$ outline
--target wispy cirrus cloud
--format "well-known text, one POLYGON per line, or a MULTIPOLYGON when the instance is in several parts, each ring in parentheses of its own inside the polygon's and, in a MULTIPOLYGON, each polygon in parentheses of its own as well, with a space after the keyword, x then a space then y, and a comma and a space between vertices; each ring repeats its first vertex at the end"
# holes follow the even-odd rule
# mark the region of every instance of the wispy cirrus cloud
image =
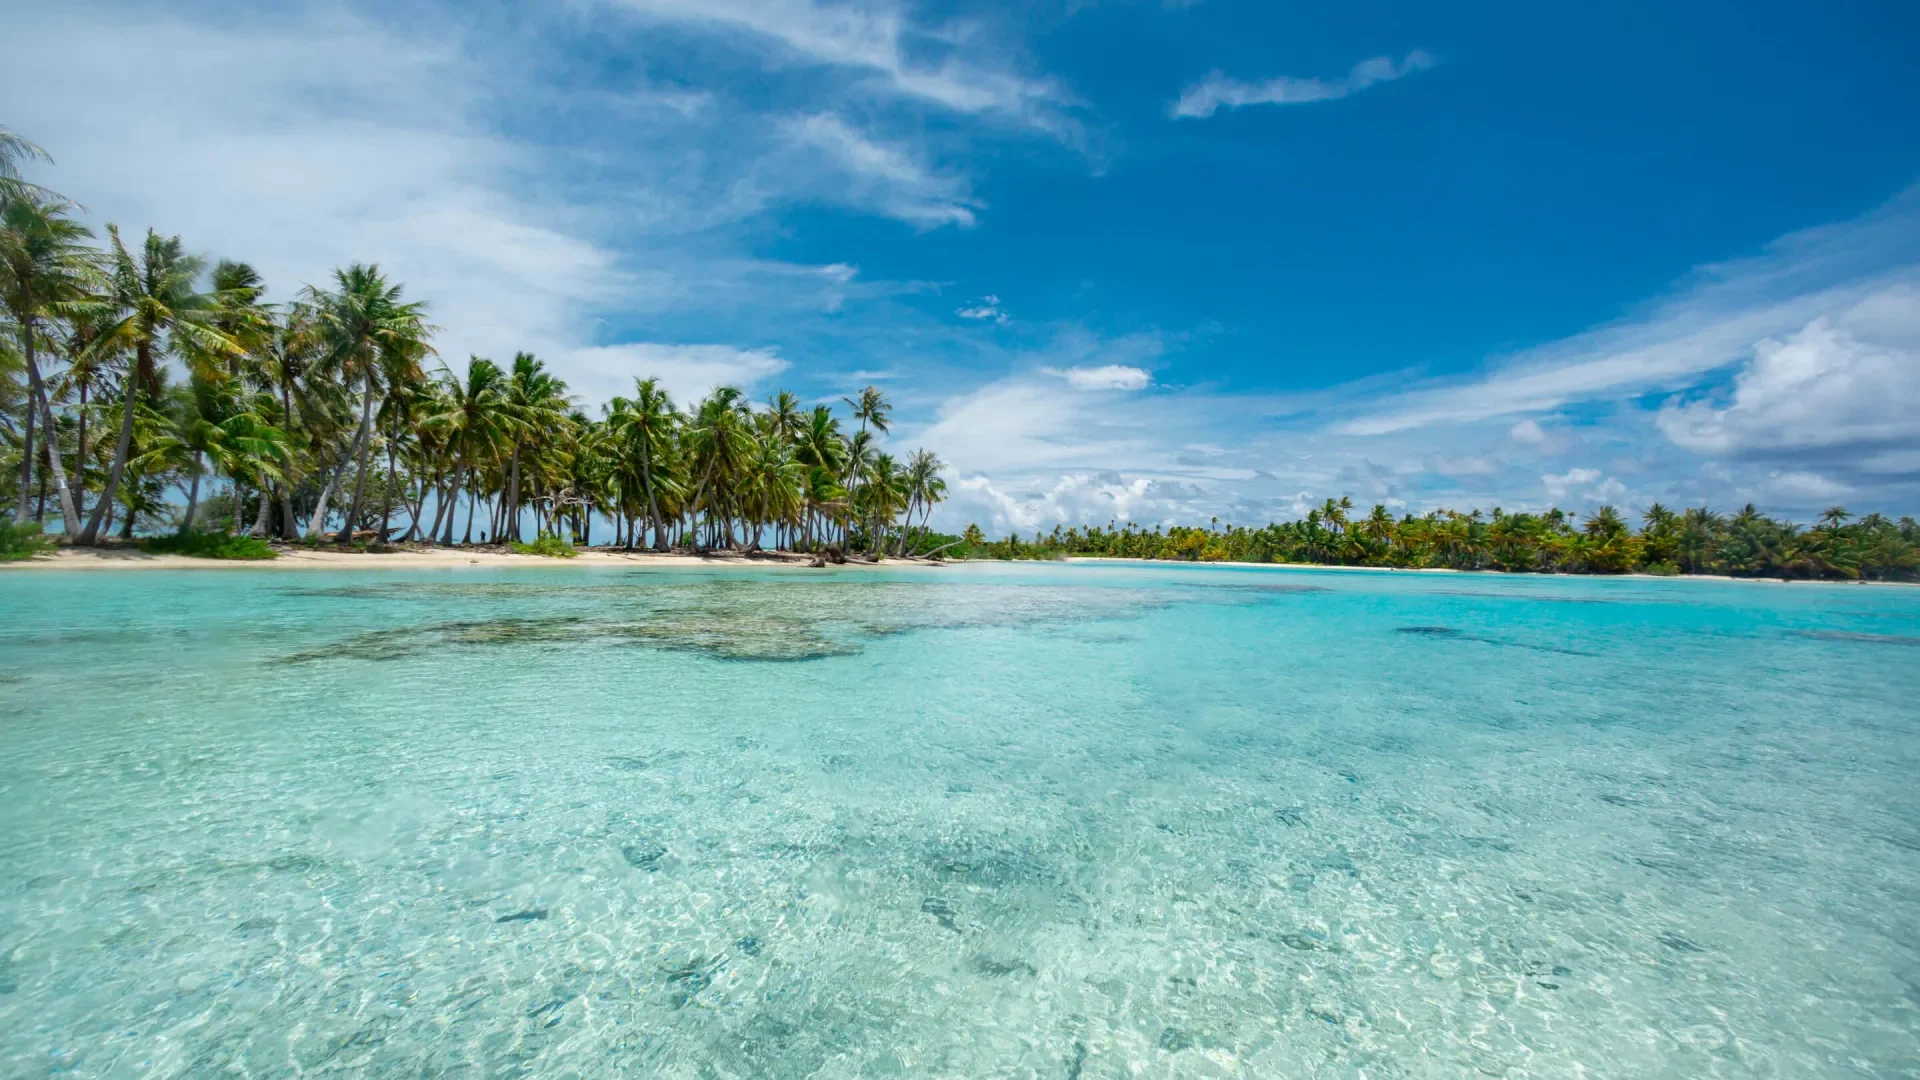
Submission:
POLYGON ((1356 415, 1332 426, 1341 435, 1378 435, 1554 410, 1576 402, 1627 400, 1647 393, 1685 391, 1708 373, 1745 362, 1766 340, 1798 332, 1826 316, 1865 339, 1912 341, 1920 332, 1920 317, 1911 301, 1920 282, 1920 188, 1914 188, 1857 220, 1805 230, 1778 239, 1757 256, 1704 267, 1642 314, 1496 360, 1489 369, 1471 376, 1422 380, 1411 377, 1402 391, 1376 397, 1356 415))
POLYGON ((1435 66, 1438 60, 1423 50, 1414 50, 1398 61, 1387 55, 1360 61, 1343 78, 1329 79, 1281 76, 1258 81, 1244 81, 1216 71, 1186 89, 1168 110, 1175 119, 1205 119, 1219 111, 1254 105, 1294 105, 1342 99, 1380 83, 1394 81, 1435 66))
POLYGON ((853 129, 843 118, 827 112, 789 120, 783 127, 795 145, 820 153, 850 181, 834 195, 821 194, 849 205, 870 209, 921 228, 935 228, 946 225, 973 226, 982 203, 968 196, 964 177, 937 171, 903 146, 882 144, 853 129))
POLYGON ((641 18, 729 34, 769 49, 775 62, 843 68, 863 78, 866 88, 959 112, 997 114, 1058 135, 1074 129, 1063 110, 1071 99, 1053 80, 1019 74, 1007 62, 1012 50, 977 22, 951 20, 928 24, 917 22, 904 4, 883 0, 831 3, 814 0, 607 0, 641 18))

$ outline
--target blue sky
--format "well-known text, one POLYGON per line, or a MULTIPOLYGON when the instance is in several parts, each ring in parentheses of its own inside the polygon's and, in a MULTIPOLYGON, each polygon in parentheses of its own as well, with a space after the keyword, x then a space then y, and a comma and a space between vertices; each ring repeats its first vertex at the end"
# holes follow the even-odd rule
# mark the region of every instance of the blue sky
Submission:
POLYGON ((1754 503, 1800 517, 1831 503, 1909 513, 1920 504, 1920 73, 1907 57, 1920 17, 1913 4, 1328 5, 1130 0, 985 4, 807 0, 575 0, 548 5, 67 3, 15 13, 20 38, 45 44, 0 72, 0 119, 47 146, 59 163, 36 177, 84 202, 94 219, 179 233, 195 248, 260 265, 282 298, 348 260, 378 261, 433 306, 443 358, 539 352, 593 409, 639 374, 660 374, 685 398, 721 381, 830 399, 874 381, 896 400, 895 444, 934 446, 952 466, 945 522, 1029 529, 1060 521, 1268 520, 1341 493, 1396 509, 1754 503))

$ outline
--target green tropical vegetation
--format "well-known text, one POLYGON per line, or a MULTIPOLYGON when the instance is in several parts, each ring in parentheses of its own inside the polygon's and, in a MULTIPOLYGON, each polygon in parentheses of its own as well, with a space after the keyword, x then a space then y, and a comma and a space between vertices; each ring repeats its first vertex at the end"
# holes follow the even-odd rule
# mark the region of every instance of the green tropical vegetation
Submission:
POLYGON ((1894 520, 1877 513, 1857 518, 1842 507, 1831 507, 1811 527, 1775 520, 1749 505, 1729 516, 1699 506, 1678 512, 1656 502, 1641 515, 1638 527, 1614 507, 1604 506, 1583 518, 1555 508, 1544 513, 1440 511, 1396 517, 1380 504, 1358 515, 1350 498, 1329 499, 1299 520, 1251 528, 1213 523, 1208 527, 1143 528, 1131 524, 1053 529, 1052 533, 990 541, 976 525, 954 540, 953 553, 960 557, 1006 559, 1089 557, 1596 574, 1643 573, 1844 580, 1913 580, 1920 575, 1920 526, 1911 516, 1894 520))
POLYGON ((278 553, 266 542, 257 538, 241 535, 186 530, 147 538, 140 541, 141 548, 155 554, 175 554, 204 558, 228 560, 266 560, 276 558, 278 553))
POLYGON ((53 547, 52 542, 42 534, 40 526, 33 522, 17 522, 0 521, 0 561, 17 561, 31 558, 53 547))
POLYGON ((512 553, 561 558, 573 558, 578 556, 578 549, 565 540, 555 536, 542 536, 531 542, 509 541, 508 546, 512 553))
POLYGON ((890 403, 871 385, 847 400, 850 417, 783 392, 757 404, 738 388, 722 387, 698 401, 677 403, 657 379, 642 378, 590 417, 539 357, 522 351, 504 365, 478 355, 450 364, 437 355, 427 308, 374 265, 354 264, 276 304, 259 274, 243 262, 208 263, 177 237, 151 231, 134 240, 108 224, 104 244, 77 220, 74 203, 21 177, 21 164, 48 159, 39 147, 0 127, 0 491, 15 523, 59 525, 51 539, 80 546, 148 537, 147 548, 233 558, 277 542, 326 540, 354 551, 389 542, 436 544, 506 543, 521 551, 563 556, 592 541, 595 522, 611 522, 611 543, 628 548, 756 551, 764 545, 836 558, 910 553, 921 543, 932 508, 946 496, 942 462, 925 450, 898 459, 878 441, 889 429, 890 403), (257 546, 215 541, 249 537, 257 546))

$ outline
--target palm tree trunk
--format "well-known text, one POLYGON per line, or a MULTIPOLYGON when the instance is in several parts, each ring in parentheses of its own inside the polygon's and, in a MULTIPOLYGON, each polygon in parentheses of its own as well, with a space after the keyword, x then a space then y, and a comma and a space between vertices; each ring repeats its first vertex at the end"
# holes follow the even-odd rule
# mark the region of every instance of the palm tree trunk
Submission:
MULTIPOLYGON (((34 517, 37 524, 44 524, 46 504, 48 491, 48 476, 49 468, 44 467, 39 470, 37 499, 34 517)), ((50 447, 43 452, 50 453, 55 451, 50 447)), ((28 414, 32 414, 31 405, 28 414)))
POLYGON ((256 536, 264 538, 268 535, 270 511, 270 497, 268 487, 264 485, 258 490, 256 522, 249 528, 246 535, 251 537, 256 536))
POLYGON ((201 472, 202 452, 197 450, 194 455, 193 468, 191 474, 189 492, 189 502, 180 529, 181 533, 192 529, 194 516, 197 508, 197 498, 201 472))
POLYGON ((506 506, 513 517, 510 524, 502 520, 503 527, 499 534, 501 539, 520 540, 519 521, 519 463, 521 451, 521 442, 516 439, 511 457, 511 461, 506 493, 506 506))
POLYGON ((23 522, 27 519, 29 497, 32 485, 34 438, 38 414, 37 401, 30 397, 26 419, 23 429, 23 439, 19 478, 17 483, 18 503, 15 514, 15 522, 23 522))
MULTIPOLYGON (((428 490, 432 483, 423 471, 417 480, 417 498, 409 497, 406 502, 406 508, 409 514, 409 527, 403 538, 403 542, 412 542, 419 536, 422 515, 428 490)), ((437 476, 433 479, 437 481, 437 476)))
POLYGON ((394 440, 389 439, 387 450, 388 463, 387 478, 384 491, 380 533, 378 538, 379 542, 385 542, 389 531, 393 497, 393 492, 396 475, 396 449, 394 440))
POLYGON ((445 546, 452 546, 455 519, 457 512, 457 500, 461 485, 464 479, 462 463, 456 462, 452 479, 446 498, 442 500, 446 513, 442 543, 445 546))
MULTIPOLYGON (((285 476, 280 485, 281 503, 281 527, 285 534, 282 538, 290 541, 299 539, 298 528, 293 510, 292 491, 298 481, 294 460, 299 456, 293 453, 289 459, 285 476)), ((283 368, 280 382, 284 429, 291 440, 294 433, 294 420, 290 394, 291 380, 283 368)))
MULTIPOLYGON (((29 424, 33 408, 37 406, 42 422, 42 437, 46 440, 57 440, 57 428, 54 424, 43 380, 38 370, 34 320, 29 320, 22 328, 23 351, 28 370, 30 383, 29 424)), ((50 443, 57 448, 50 455, 49 468, 53 475, 54 486, 63 517, 63 526, 70 543, 80 530, 80 518, 58 453, 57 442, 50 443)), ((20 510, 24 516, 24 500, 20 510)), ((30 460, 30 452, 24 460, 30 460)))
POLYGON ((93 546, 96 542, 105 511, 114 501, 124 472, 130 449, 134 415, 137 402, 141 375, 151 369, 151 344, 143 339, 136 347, 136 365, 127 375, 124 385, 122 419, 113 460, 101 499, 75 543, 84 546, 93 546))
POLYGON ((84 514, 84 500, 86 484, 88 400, 89 380, 79 380, 79 409, 76 417, 78 430, 74 485, 72 494, 77 518, 84 514))
POLYGON ((345 458, 326 474, 327 475, 318 495, 315 507, 305 531, 306 535, 317 538, 323 535, 328 506, 333 489, 345 467, 345 458))
POLYGON ((361 512, 370 446, 370 438, 373 404, 370 370, 363 378, 363 414, 358 437, 357 470, 356 481, 350 510, 336 541, 342 544, 350 542, 361 512))
MULTIPOLYGON (((665 524, 660 515, 650 465, 650 446, 643 438, 642 449, 642 463, 643 481, 646 486, 650 519, 655 537, 654 546, 656 551, 665 551, 668 547, 665 536, 665 524)), ((632 538, 630 534, 629 547, 632 543, 632 538)))
POLYGON ((469 488, 469 511, 464 535, 462 541, 463 547, 471 544, 472 533, 477 501, 477 492, 469 488))

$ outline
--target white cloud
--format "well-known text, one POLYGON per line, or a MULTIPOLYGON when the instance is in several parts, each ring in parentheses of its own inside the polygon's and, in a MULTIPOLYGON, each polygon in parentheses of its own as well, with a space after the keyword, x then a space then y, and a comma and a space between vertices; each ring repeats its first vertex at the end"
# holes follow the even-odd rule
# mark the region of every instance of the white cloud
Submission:
POLYGON ((1098 523, 1155 520, 1169 500, 1155 497, 1155 487, 1165 487, 1146 477, 1123 478, 1117 473, 1069 473, 1036 490, 1007 492, 985 475, 963 476, 954 487, 958 504, 950 510, 980 522, 996 536, 1011 530, 1031 532, 1059 523, 1098 523))
POLYGON ((566 366, 580 383, 571 388, 600 400, 618 394, 630 394, 636 375, 657 378, 679 404, 686 407, 719 386, 732 386, 751 391, 789 369, 789 363, 770 349, 742 349, 725 345, 640 343, 575 349, 565 354, 566 366))
MULTIPOLYGON (((49 146, 59 163, 38 178, 84 202, 96 227, 113 220, 135 236, 149 225, 181 235, 192 250, 253 262, 280 301, 351 262, 374 262, 429 307, 439 352, 455 368, 471 353, 502 358, 522 349, 538 353, 584 393, 606 381, 594 346, 635 336, 711 341, 717 314, 726 317, 724 336, 766 340, 755 326, 790 330, 795 318, 918 288, 911 283, 863 281, 849 262, 799 265, 752 257, 737 224, 773 205, 843 192, 852 204, 928 223, 971 220, 962 181, 931 172, 907 152, 836 131, 832 117, 811 127, 820 145, 796 145, 783 117, 724 111, 705 90, 639 88, 568 96, 568 111, 616 123, 565 140, 544 131, 519 139, 501 118, 502 100, 537 106, 552 89, 534 74, 543 45, 533 21, 527 39, 504 42, 470 32, 456 15, 429 6, 415 19, 373 22, 323 4, 276 9, 242 20, 108 2, 43 5, 10 14, 10 30, 48 47, 18 52, 0 71, 8 123, 49 146), (152 93, 148 77, 154 54, 170 57, 166 94, 152 93), (509 47, 527 66, 500 69, 482 61, 509 47)), ((639 349, 635 358, 682 356, 639 349)))
POLYGON ((984 205, 967 195, 963 177, 936 172, 903 147, 878 144, 850 127, 842 118, 829 112, 790 120, 785 129, 795 144, 820 152, 832 166, 845 174, 849 183, 834 197, 836 201, 869 208, 921 228, 935 228, 946 225, 972 226, 976 221, 975 211, 984 205))
POLYGON ((452 48, 401 38, 350 17, 314 13, 282 26, 204 26, 170 18, 119 17, 77 7, 21 13, 26 40, 84 42, 84 54, 55 47, 19 51, 0 72, 0 97, 10 101, 11 122, 55 148, 58 164, 47 180, 87 204, 97 221, 115 221, 135 235, 150 225, 184 236, 191 247, 255 263, 280 300, 353 260, 375 262, 430 306, 446 354, 547 349, 565 339, 576 305, 606 298, 623 285, 614 253, 565 229, 563 217, 505 193, 516 148, 467 120, 474 93, 452 48), (147 74, 154 54, 171 58, 166 94, 152 93, 147 74))
POLYGON ((1830 479, 1817 473, 1801 470, 1769 472, 1766 486, 1767 494, 1774 499, 1795 503, 1819 502, 1844 497, 1855 493, 1855 489, 1848 485, 1830 479))
POLYGON ((1095 367, 1077 367, 1068 369, 1061 373, 1071 387, 1083 390, 1142 390, 1152 383, 1150 373, 1140 368, 1118 364, 1109 364, 1095 367))
POLYGON ((1184 91, 1170 109, 1170 115, 1176 118, 1208 118, 1222 108, 1236 108, 1259 104, 1290 105, 1342 99, 1382 82, 1393 81, 1434 66, 1437 62, 1430 54, 1416 49, 1398 62, 1387 56, 1376 57, 1357 63, 1344 78, 1331 80, 1282 76, 1256 82, 1238 80, 1216 71, 1184 91))
MULTIPOLYGON (((1920 441, 1920 353, 1867 344, 1826 318, 1818 318, 1785 339, 1767 339, 1755 346, 1753 358, 1736 376, 1730 401, 1722 408, 1709 401, 1668 405, 1658 415, 1659 426, 1676 444, 1712 455, 1769 456, 1815 452, 1857 454, 1865 450, 1912 445, 1920 441)), ((1897 290, 1910 303, 1920 303, 1920 295, 1911 290, 1897 290)), ((1910 320, 1920 326, 1920 308, 1908 308, 1910 320)))
POLYGON ((887 92, 964 113, 1000 113, 1037 128, 1063 134, 1073 129, 1060 110, 1068 98, 1053 81, 1022 76, 1006 67, 1007 43, 989 38, 977 24, 955 22, 925 28, 914 23, 903 4, 878 0, 861 3, 824 3, 813 0, 615 0, 617 5, 649 19, 734 34, 775 48, 774 60, 842 68, 874 76, 887 92))
POLYGON ((1550 440, 1548 434, 1536 420, 1528 418, 1515 423, 1509 430, 1509 438, 1516 442, 1538 447, 1546 446, 1550 440))
POLYGON ((1572 468, 1567 473, 1559 475, 1547 474, 1540 478, 1550 497, 1557 500, 1565 498, 1571 489, 1590 484, 1601 479, 1602 473, 1598 470, 1587 468, 1572 468))
POLYGON ((991 321, 999 325, 1007 325, 1012 321, 1001 306, 1000 297, 990 294, 971 304, 956 310, 956 315, 960 318, 977 321, 991 321))
POLYGON ((1920 248, 1920 189, 1913 189, 1861 219, 1784 236, 1756 257, 1703 268, 1675 294, 1644 315, 1518 353, 1476 376, 1418 382, 1398 394, 1374 399, 1361 415, 1333 425, 1337 433, 1367 436, 1551 410, 1579 401, 1629 399, 1652 391, 1684 391, 1707 373, 1740 362, 1761 340, 1795 330, 1824 315, 1864 327, 1876 320, 1897 322, 1910 333, 1920 332, 1920 317, 1888 298, 1912 294, 1920 275, 1913 253, 1920 248))

